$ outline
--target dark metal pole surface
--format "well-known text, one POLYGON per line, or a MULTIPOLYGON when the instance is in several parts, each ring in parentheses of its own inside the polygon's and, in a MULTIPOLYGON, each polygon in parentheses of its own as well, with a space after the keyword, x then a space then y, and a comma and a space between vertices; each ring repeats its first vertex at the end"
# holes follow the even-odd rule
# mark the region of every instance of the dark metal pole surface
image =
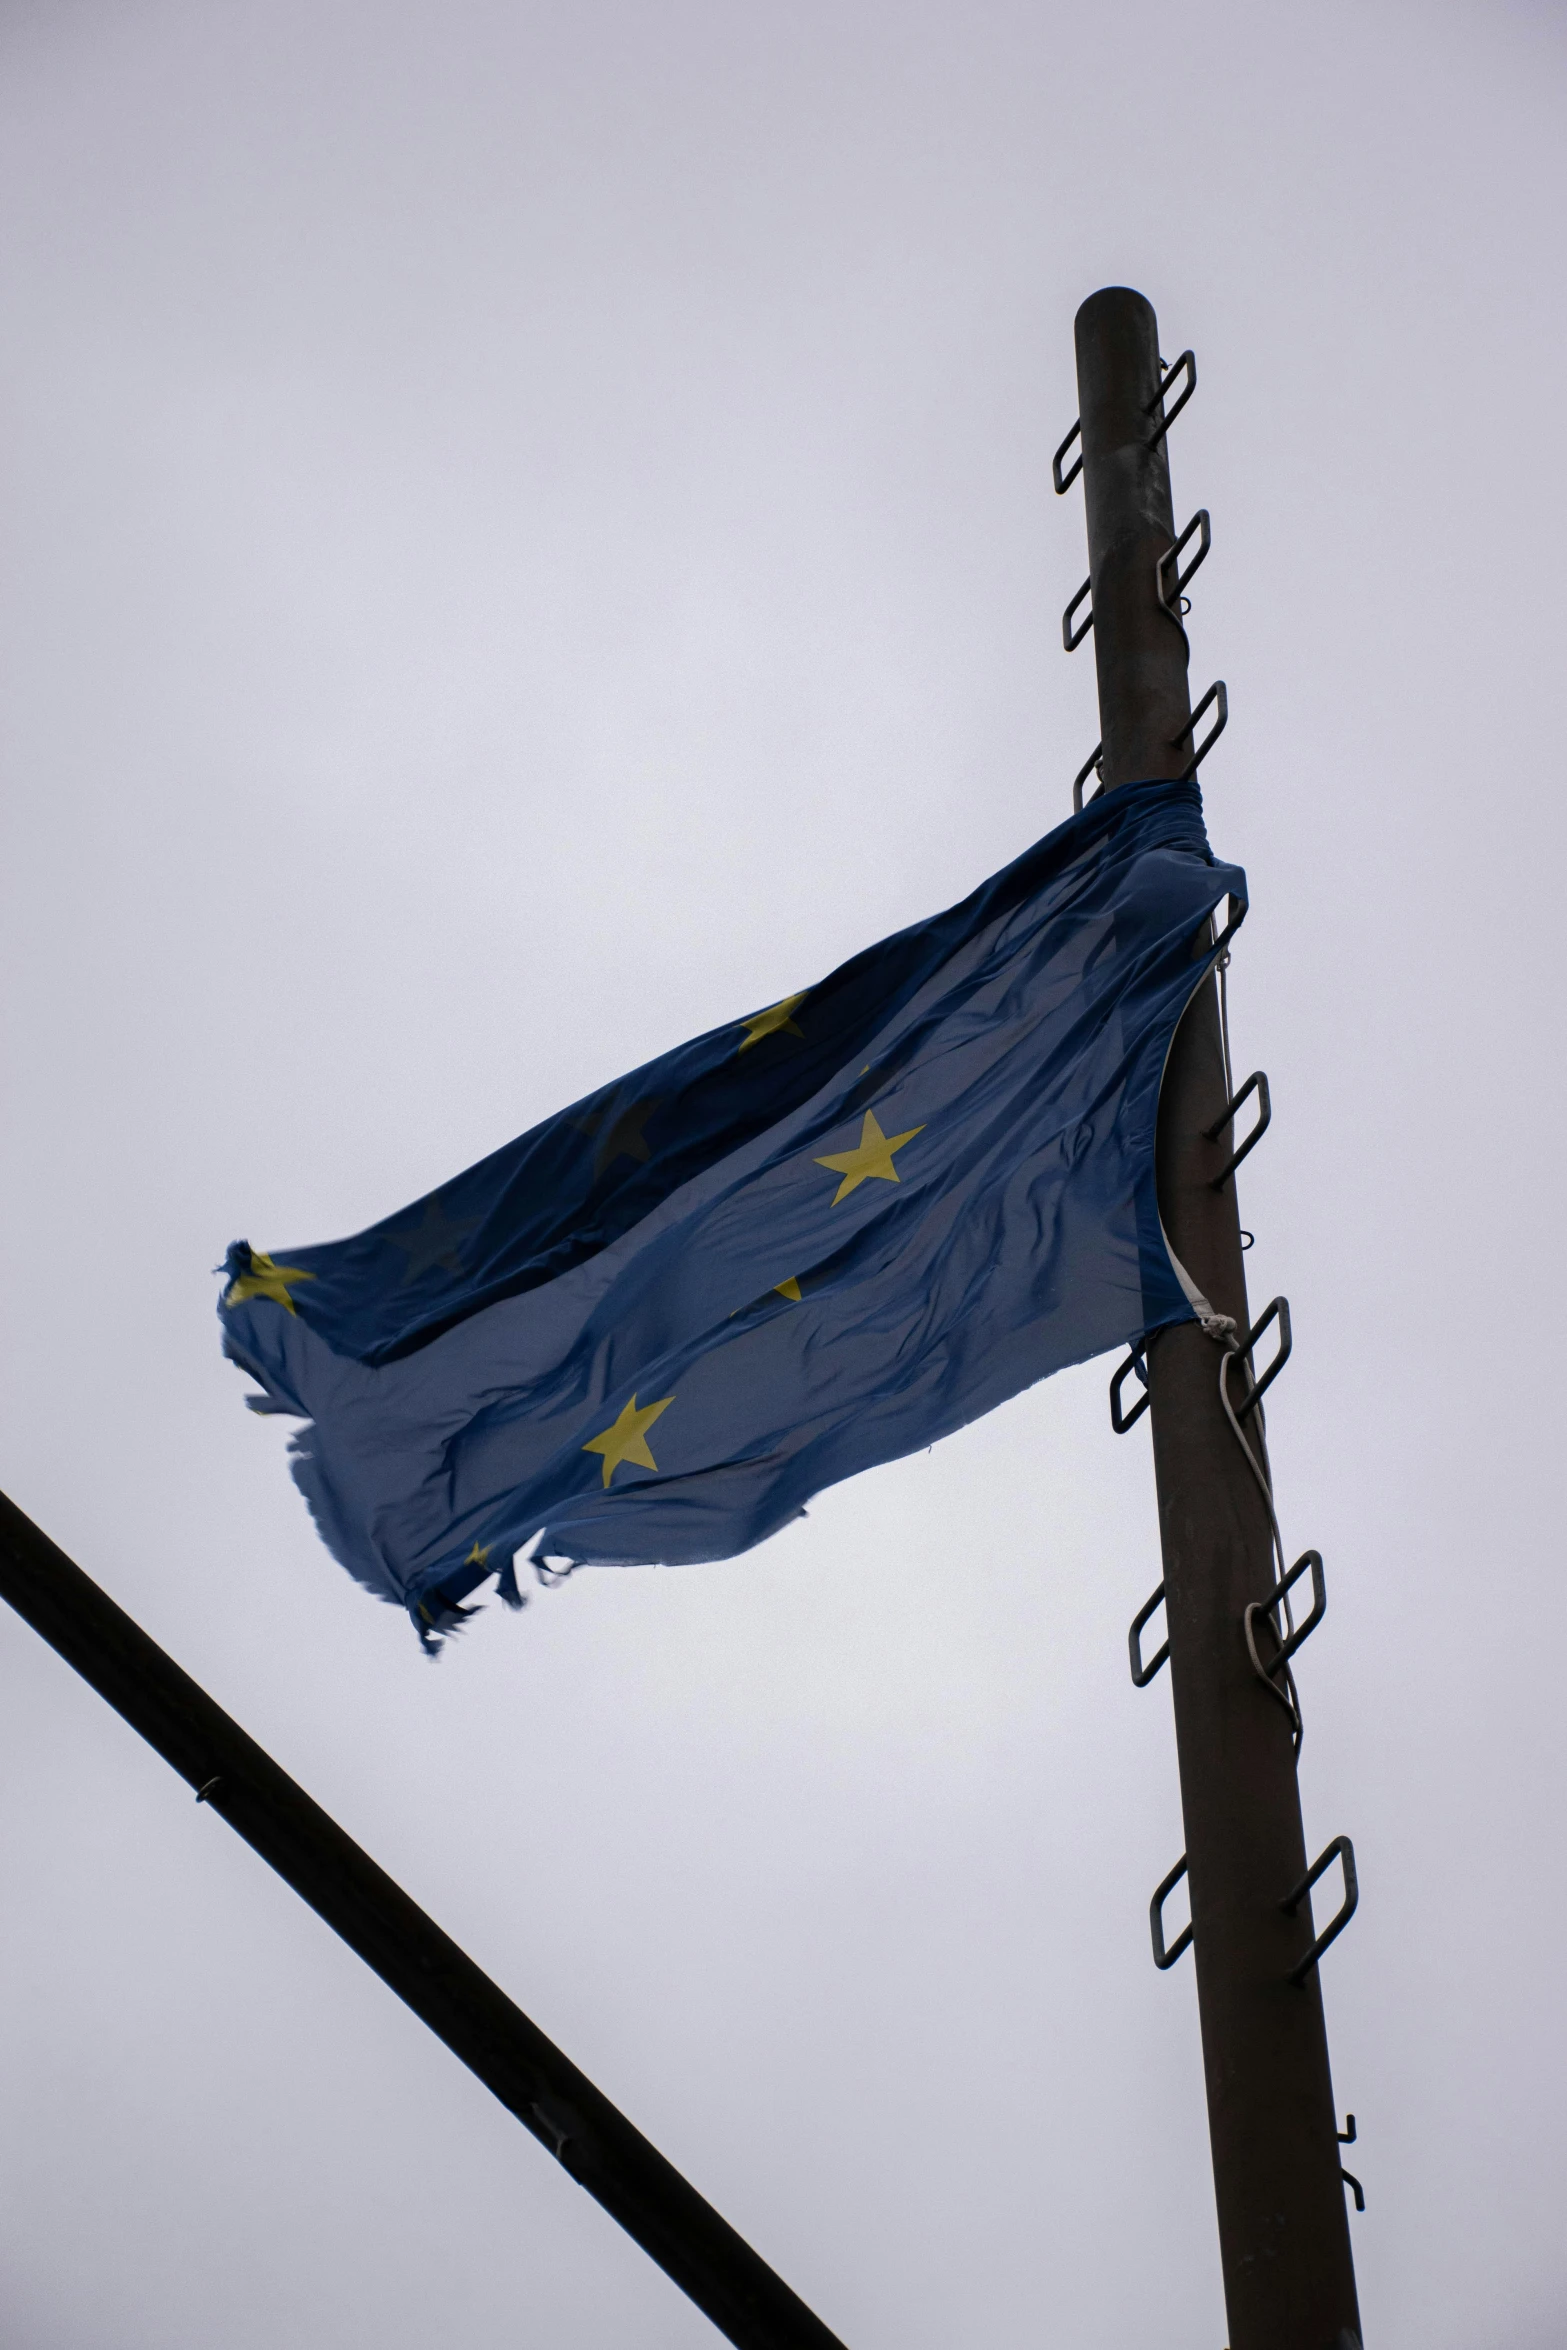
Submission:
POLYGON ((843 2350, 835 2337, 659 2153, 411 1900, 151 1639, 11 1502, 0 1495, 0 1593, 421 2018, 741 2350, 843 2350))
MULTIPOLYGON (((1194 1323, 1165 1330, 1148 1356, 1171 1672, 1218 2219, 1231 2350, 1336 2350, 1359 2343, 1359 2321, 1320 1989, 1315 1969, 1298 1988, 1289 1979, 1312 1939, 1305 1903, 1290 1916, 1280 1906, 1305 1874, 1306 1860, 1289 1718, 1250 1668, 1242 1628, 1247 1603, 1265 1600, 1273 1583, 1266 1506, 1220 1405, 1221 1348, 1194 1323)), ((1161 375, 1155 313, 1140 293, 1113 287, 1092 295, 1076 316, 1076 346, 1105 787, 1183 773, 1191 760, 1186 638, 1157 595, 1156 562, 1175 542, 1166 436, 1156 439, 1161 375)), ((1211 1189, 1230 1152, 1229 1131, 1205 1135, 1227 1106, 1215 982, 1205 981, 1178 1029, 1161 1093, 1157 1147, 1160 1209, 1174 1252, 1218 1312, 1249 1328, 1234 1182, 1211 1189)))

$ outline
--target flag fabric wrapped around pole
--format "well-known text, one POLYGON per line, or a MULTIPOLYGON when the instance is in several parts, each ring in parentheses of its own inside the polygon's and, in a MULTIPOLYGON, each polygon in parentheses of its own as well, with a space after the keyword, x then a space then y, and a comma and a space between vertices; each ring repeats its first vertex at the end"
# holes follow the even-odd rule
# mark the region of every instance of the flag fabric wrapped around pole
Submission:
POLYGON ((364 1586, 407 1609, 427 1646, 463 1618, 461 1602, 489 1579, 516 1605, 515 1556, 532 1540, 539 1565, 678 1563, 733 1557, 773 1534, 828 1484, 928 1445, 1054 1371, 1203 1309, 1164 1240, 1156 1201, 1154 1143, 1160 1079, 1177 1022, 1215 955, 1208 919, 1227 895, 1245 908, 1245 876, 1210 854, 1195 780, 1128 785, 1096 800, 954 908, 864 951, 820 984, 680 1047, 550 1119, 407 1209, 344 1242, 271 1251, 230 1248, 220 1306, 225 1350, 260 1386, 251 1407, 299 1416, 292 1468, 329 1550, 364 1586))

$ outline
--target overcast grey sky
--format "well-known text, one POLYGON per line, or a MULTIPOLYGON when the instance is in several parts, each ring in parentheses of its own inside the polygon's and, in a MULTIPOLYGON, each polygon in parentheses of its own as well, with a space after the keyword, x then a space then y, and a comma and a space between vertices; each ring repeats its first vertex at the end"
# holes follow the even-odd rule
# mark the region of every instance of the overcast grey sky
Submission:
MULTIPOLYGON (((1355 1836, 1363 1906, 1324 1972, 1338 2100, 1359 2115, 1357 2254, 1369 2350, 1547 2350, 1565 2338, 1561 1210, 1564 14, 1558 6, 701 4, 9 0, 0 27, 4 760, 3 1484, 327 1805, 859 2350, 1149 2342, 1216 2350, 1224 2338, 1191 1969, 1154 1973, 1145 1903, 1182 1844, 1167 1686, 1129 1687, 1124 1625, 1159 1575, 1147 1435, 1111 1436, 1100 1364, 1044 1385, 933 1452, 839 1488, 764 1550, 728 1566, 582 1575, 513 1618, 493 1608, 437 1666, 330 1562, 216 1338, 212 1268, 233 1236, 293 1245, 356 1230, 644 1056, 813 980, 849 951, 953 899, 1059 820, 1096 730, 1091 659, 1060 654, 1058 613, 1086 569, 1080 498, 1050 495, 1048 456, 1074 415, 1072 312, 1102 282, 1139 285, 1202 381, 1173 438, 1176 507, 1215 523, 1192 621, 1195 685, 1228 678, 1232 727, 1204 772, 1211 837, 1253 889, 1232 989, 1237 1060, 1272 1076, 1275 1128, 1245 1172, 1254 1299, 1289 1293, 1298 1336, 1270 1422, 1286 1543, 1326 1553, 1332 1614, 1302 1660, 1307 1841, 1355 1836)), ((0 1611, 3 2336, 17 2350, 701 2350, 708 2325, 370 1975, 27 1629, 0 1611)))

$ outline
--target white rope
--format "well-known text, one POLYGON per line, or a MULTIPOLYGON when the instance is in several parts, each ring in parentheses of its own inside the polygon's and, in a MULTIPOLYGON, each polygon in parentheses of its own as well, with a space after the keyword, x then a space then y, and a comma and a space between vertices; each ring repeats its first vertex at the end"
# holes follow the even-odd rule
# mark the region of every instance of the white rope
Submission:
POLYGON ((1258 1444, 1255 1453, 1228 1394, 1228 1372, 1231 1361, 1242 1354, 1239 1335, 1232 1318, 1215 1316, 1204 1323, 1205 1333, 1222 1346, 1219 1370, 1219 1397, 1226 1417, 1264 1501, 1269 1524, 1276 1599, 1266 1604, 1255 1603, 1246 1610, 1245 1629, 1248 1649, 1255 1674, 1289 1712, 1296 1758, 1303 1741, 1304 1725, 1292 1669, 1286 1663, 1282 1687, 1257 1654, 1253 1626, 1254 1614, 1265 1616, 1281 1643, 1294 1631, 1294 1617, 1288 1593, 1282 1589, 1286 1572, 1285 1553, 1274 1502, 1262 1404, 1259 1399, 1252 1408, 1257 1425, 1258 1444), (1270 1620, 1273 1606, 1282 1605, 1286 1631, 1280 1636, 1270 1620))
MULTIPOLYGON (((1262 1402, 1251 1406, 1257 1420, 1257 1450, 1253 1451, 1229 1397, 1229 1365, 1240 1352, 1240 1338, 1232 1322, 1222 1340, 1223 1353, 1219 1358, 1219 1401, 1250 1471, 1257 1480, 1257 1491, 1269 1516, 1269 1537, 1273 1554, 1273 1589, 1279 1596, 1262 1603, 1255 1599, 1245 1612, 1245 1644, 1258 1680, 1281 1704, 1289 1716, 1297 1763, 1307 1729, 1293 1673, 1286 1664, 1282 1687, 1257 1652, 1256 1617, 1263 1617, 1281 1648, 1294 1629, 1294 1614, 1285 1588, 1285 1539, 1278 1529, 1278 1512, 1273 1507, 1273 1465, 1269 1460, 1269 1441, 1262 1417, 1262 1402), (1285 1628, 1281 1634, 1273 1620, 1273 1608, 1283 1604, 1285 1628)), ((1209 1337, 1219 1337, 1217 1330, 1210 1330, 1209 1337)))
MULTIPOLYGON (((1282 1598, 1255 1610, 1271 1619, 1272 1606, 1282 1605, 1285 1627, 1280 1643, 1294 1631, 1294 1619, 1288 1592, 1281 1589, 1286 1573, 1285 1553, 1274 1502, 1263 1407, 1260 1398, 1252 1408, 1258 1436, 1255 1453, 1228 1395, 1228 1372, 1231 1361, 1242 1353, 1240 1332, 1233 1318, 1210 1311, 1198 1316, 1205 1334, 1223 1348, 1219 1370, 1219 1394, 1222 1408, 1263 1499, 1269 1522, 1275 1589, 1282 1598)), ((1257 1653, 1253 1629, 1254 1608, 1248 1608, 1244 1625, 1253 1670, 1290 1714, 1297 1759, 1303 1738, 1303 1721, 1292 1670, 1284 1666, 1284 1687, 1267 1671, 1257 1653)), ((1234 1091, 1228 1017, 1227 978, 1230 956, 1227 948, 1217 958, 1222 1064, 1226 1103, 1233 1101, 1234 1091)))
POLYGON ((1222 1056, 1226 1103, 1233 1101, 1234 1093, 1228 1022, 1227 995, 1227 973, 1230 963, 1230 954, 1227 947, 1217 958, 1222 1056))

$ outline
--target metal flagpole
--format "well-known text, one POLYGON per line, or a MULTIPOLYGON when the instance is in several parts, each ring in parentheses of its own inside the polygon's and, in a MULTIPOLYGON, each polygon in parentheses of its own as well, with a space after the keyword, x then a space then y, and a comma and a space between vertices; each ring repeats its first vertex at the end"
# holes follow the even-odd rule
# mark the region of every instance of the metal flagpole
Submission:
MULTIPOLYGON (((1359 2350, 1359 2319, 1317 1961, 1357 1899, 1352 1848, 1340 1837, 1322 1858, 1343 1860, 1344 1896, 1332 1925, 1314 1942, 1296 1767, 1299 1715, 1287 1659, 1326 1604, 1320 1558, 1307 1553, 1314 1607, 1294 1628, 1277 1588, 1260 1392, 1289 1349, 1288 1306, 1282 1299, 1250 1326, 1233 1171, 1234 1117, 1216 981, 1206 978, 1181 1023, 1163 1079, 1157 1145, 1160 1208, 1171 1249, 1212 1311, 1207 1320, 1168 1328, 1116 1374, 1111 1409, 1118 1430, 1142 1411, 1122 1409, 1129 1369, 1145 1373, 1151 1410, 1164 1582, 1133 1628, 1131 1664, 1141 1686, 1163 1659, 1143 1665, 1139 1637, 1163 1594, 1187 1850, 1150 1907, 1156 1964, 1171 1965, 1190 1940, 1195 1962, 1230 2350, 1359 2350), (1192 1928, 1166 1948, 1161 1907, 1183 1872, 1188 1880, 1192 1928), (1257 1374, 1253 1354, 1270 1321, 1278 1334, 1269 1368, 1257 1374)), ((1191 772, 1228 717, 1223 685, 1202 696, 1194 735, 1181 590, 1210 545, 1206 512, 1176 539, 1167 429, 1196 386, 1192 354, 1163 367, 1154 310, 1139 292, 1108 287, 1086 300, 1075 319, 1080 420, 1054 460, 1057 489, 1083 475, 1091 572, 1063 621, 1068 650, 1093 631, 1102 740, 1076 784, 1078 798, 1096 768, 1103 788, 1191 772)), ((1265 1078, 1254 1089, 1266 1122, 1265 1078)), ((1206 932, 1193 953, 1212 955, 1206 932)))
POLYGON ((0 1595, 195 1788, 197 1800, 222 1816, 442 2040, 684 2291, 738 2350, 844 2350, 839 2341, 662 2156, 390 1878, 95 1584, 4 1496, 0 1496, 0 1595))

